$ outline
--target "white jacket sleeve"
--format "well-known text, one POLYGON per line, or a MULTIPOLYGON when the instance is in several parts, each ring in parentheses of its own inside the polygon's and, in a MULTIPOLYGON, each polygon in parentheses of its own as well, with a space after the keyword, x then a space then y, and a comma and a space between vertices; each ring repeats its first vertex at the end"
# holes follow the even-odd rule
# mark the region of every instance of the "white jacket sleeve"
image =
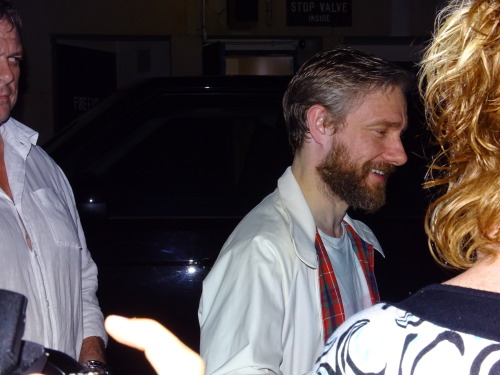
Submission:
POLYGON ((260 236, 235 240, 230 238, 222 250, 216 263, 204 282, 199 312, 201 331, 201 354, 206 363, 206 375, 237 374, 281 374, 280 370, 283 354, 282 339, 284 312, 287 293, 283 281, 283 269, 273 244, 260 236))

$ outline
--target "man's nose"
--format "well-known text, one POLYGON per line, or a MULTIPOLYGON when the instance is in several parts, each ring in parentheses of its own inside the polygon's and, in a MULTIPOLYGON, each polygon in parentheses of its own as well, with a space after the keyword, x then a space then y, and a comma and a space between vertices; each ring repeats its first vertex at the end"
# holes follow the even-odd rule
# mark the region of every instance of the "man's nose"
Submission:
POLYGON ((14 74, 8 60, 6 59, 0 59, 0 81, 5 84, 7 84, 11 83, 14 79, 14 74))
POLYGON ((384 156, 387 162, 393 165, 397 166, 401 166, 405 164, 408 160, 406 152, 405 152, 403 144, 400 137, 398 137, 392 141, 388 145, 384 156))

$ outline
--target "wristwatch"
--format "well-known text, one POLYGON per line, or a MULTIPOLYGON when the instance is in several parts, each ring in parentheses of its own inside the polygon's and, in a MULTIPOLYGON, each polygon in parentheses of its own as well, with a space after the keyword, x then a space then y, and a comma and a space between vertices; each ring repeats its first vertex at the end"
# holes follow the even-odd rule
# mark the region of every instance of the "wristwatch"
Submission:
POLYGON ((94 360, 88 360, 82 364, 83 370, 93 375, 113 375, 112 371, 110 366, 100 361, 94 360))

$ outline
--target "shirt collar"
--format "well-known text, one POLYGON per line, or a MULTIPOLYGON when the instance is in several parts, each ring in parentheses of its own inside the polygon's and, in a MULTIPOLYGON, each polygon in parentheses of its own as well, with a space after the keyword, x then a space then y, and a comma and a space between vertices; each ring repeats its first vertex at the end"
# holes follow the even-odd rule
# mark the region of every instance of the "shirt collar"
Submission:
POLYGON ((38 138, 38 133, 32 129, 28 127, 14 119, 15 118, 10 117, 7 121, 0 125, 0 134, 5 142, 9 142, 14 145, 19 144, 26 146, 36 145, 38 138))

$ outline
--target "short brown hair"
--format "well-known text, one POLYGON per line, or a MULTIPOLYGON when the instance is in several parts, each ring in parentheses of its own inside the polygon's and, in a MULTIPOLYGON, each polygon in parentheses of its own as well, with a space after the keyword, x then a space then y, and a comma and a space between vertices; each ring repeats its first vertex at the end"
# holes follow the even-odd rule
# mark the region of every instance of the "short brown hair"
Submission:
POLYGON ((405 92, 409 89, 411 82, 411 75, 405 70, 380 58, 347 46, 338 46, 332 49, 318 53, 302 65, 290 82, 283 99, 283 109, 291 148, 294 153, 302 146, 309 133, 306 121, 306 115, 309 108, 317 104, 324 106, 329 112, 331 123, 338 125, 343 123, 353 105, 360 100, 367 94, 377 90, 397 86, 405 92))

